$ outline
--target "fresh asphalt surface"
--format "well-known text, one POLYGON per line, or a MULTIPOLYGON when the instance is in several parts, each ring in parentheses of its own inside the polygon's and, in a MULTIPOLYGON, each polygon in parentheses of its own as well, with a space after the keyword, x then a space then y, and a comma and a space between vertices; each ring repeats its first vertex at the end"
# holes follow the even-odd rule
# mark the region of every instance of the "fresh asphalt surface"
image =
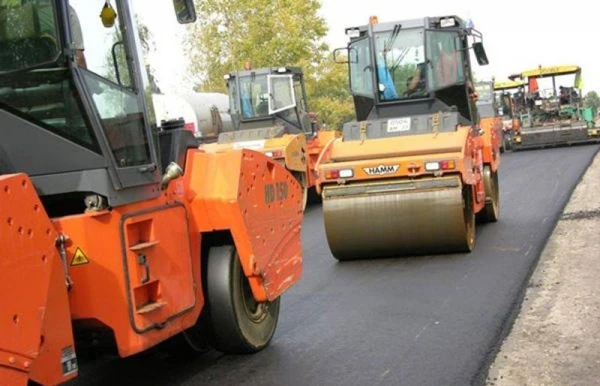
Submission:
POLYGON ((271 345, 260 353, 249 356, 226 356, 214 351, 195 356, 174 354, 160 348, 125 360, 108 357, 80 362, 80 376, 74 385, 261 385, 458 385, 481 384, 490 358, 510 322, 530 273, 534 268, 543 247, 572 191, 600 147, 594 145, 504 153, 500 173, 501 197, 501 217, 498 223, 478 225, 474 253, 371 260, 339 263, 330 255, 324 231, 321 207, 317 205, 307 208, 303 229, 304 275, 300 283, 283 296, 279 325, 271 345))

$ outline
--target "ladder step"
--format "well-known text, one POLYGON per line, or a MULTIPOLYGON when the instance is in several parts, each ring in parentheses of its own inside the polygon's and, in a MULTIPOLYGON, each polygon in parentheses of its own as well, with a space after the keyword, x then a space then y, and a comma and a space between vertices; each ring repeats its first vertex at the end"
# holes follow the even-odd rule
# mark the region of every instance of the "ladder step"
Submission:
POLYGON ((138 314, 144 314, 149 313, 158 309, 166 305, 167 303, 163 301, 159 301, 159 302, 150 303, 136 310, 137 315, 138 314))
POLYGON ((160 241, 156 240, 152 241, 151 241, 139 243, 129 247, 129 249, 132 251, 138 251, 153 247, 154 246, 160 243, 160 241))

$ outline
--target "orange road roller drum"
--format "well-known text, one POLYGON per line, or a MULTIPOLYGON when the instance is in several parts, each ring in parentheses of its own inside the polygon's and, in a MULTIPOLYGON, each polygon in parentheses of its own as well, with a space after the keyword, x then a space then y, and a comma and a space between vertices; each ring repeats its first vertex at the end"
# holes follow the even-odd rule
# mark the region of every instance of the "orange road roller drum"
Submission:
POLYGON ((472 249, 475 236, 475 221, 470 186, 464 187, 459 176, 409 181, 404 180, 323 187, 323 210, 327 239, 333 255, 339 260, 359 258, 453 252, 467 252, 472 249))

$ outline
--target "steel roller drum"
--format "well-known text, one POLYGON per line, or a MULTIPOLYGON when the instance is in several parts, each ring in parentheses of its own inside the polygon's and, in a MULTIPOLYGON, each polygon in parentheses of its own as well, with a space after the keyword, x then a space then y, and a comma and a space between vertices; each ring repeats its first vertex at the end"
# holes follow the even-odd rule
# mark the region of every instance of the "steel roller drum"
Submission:
POLYGON ((326 186, 323 191, 323 210, 327 239, 333 255, 339 260, 362 258, 456 252, 467 252, 471 250, 474 240, 474 219, 471 200, 467 200, 464 206, 461 177, 445 177, 441 178, 407 181, 397 180, 346 185, 326 186))

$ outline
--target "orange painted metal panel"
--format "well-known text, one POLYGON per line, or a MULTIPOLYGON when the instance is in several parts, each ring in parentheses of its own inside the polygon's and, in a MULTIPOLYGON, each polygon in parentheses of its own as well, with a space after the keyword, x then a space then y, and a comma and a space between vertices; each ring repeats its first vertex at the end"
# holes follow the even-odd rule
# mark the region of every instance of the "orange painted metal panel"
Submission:
POLYGON ((492 171, 496 171, 499 167, 500 161, 500 146, 502 139, 503 121, 502 117, 490 117, 481 119, 480 126, 484 131, 482 137, 484 146, 483 151, 483 163, 490 165, 492 171))
POLYGON ((61 365, 62 350, 73 349, 73 342, 66 284, 60 257, 55 246, 57 234, 46 214, 29 178, 23 174, 0 176, 0 361, 0 385, 11 385, 29 378, 44 384, 54 384, 63 382, 76 376, 77 372, 63 371, 61 365))
POLYGON ((293 176, 281 165, 256 152, 248 150, 237 150, 215 154, 206 154, 199 152, 189 152, 186 169, 195 171, 185 175, 181 192, 191 192, 188 198, 191 211, 190 219, 201 232, 226 229, 231 230, 245 274, 250 278, 251 290, 258 301, 273 300, 300 279, 302 271, 302 259, 300 239, 302 212, 302 188, 293 176), (215 181, 208 185, 206 181, 215 181))

